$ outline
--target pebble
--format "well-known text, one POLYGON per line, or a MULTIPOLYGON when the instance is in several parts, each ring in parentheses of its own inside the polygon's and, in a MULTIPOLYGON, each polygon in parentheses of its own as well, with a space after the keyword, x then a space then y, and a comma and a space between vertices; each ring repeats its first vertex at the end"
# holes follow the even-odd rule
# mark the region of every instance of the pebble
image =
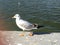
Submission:
POLYGON ((52 42, 56 42, 55 43, 59 40, 55 40, 52 42))
POLYGON ((9 45, 11 45, 10 43, 9 45))
POLYGON ((15 37, 11 36, 10 39, 11 37, 11 39, 15 37))
POLYGON ((18 43, 17 45, 23 45, 19 43, 18 43))

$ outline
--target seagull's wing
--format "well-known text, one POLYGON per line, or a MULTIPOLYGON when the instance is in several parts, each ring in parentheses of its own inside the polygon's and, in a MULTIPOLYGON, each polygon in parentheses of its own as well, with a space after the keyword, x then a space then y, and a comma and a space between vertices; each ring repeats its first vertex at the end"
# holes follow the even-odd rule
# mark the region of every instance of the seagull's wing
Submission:
POLYGON ((33 24, 30 23, 30 22, 23 20, 22 20, 20 24, 20 26, 25 28, 26 29, 32 29, 33 28, 33 24))

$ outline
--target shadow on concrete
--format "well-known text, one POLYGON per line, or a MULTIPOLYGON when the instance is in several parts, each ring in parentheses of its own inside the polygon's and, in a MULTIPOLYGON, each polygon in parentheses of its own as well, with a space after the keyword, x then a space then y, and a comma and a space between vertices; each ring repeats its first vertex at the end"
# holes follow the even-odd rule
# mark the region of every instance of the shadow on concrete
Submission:
POLYGON ((51 31, 50 33, 48 32, 33 32, 34 36, 35 34, 38 35, 49 34, 51 34, 51 31))

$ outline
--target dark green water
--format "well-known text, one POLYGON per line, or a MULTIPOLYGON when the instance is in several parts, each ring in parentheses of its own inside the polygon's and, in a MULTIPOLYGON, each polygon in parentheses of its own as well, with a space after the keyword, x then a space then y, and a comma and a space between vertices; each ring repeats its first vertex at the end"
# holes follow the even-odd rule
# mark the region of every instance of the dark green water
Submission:
MULTIPOLYGON (((36 30, 39 32, 60 32, 60 0, 0 0, 0 29, 1 31, 3 26, 4 30, 14 30, 12 31, 17 30, 22 30, 18 28, 15 23, 15 20, 10 17, 14 16, 14 14, 19 13, 23 19, 24 19, 31 22, 32 23, 37 23, 41 25, 44 25, 46 27, 36 30), (2 20, 4 21, 1 21, 2 20), (2 25, 2 26, 1 27, 1 25, 2 25)), ((35 29, 34 31, 36 31, 35 29)))

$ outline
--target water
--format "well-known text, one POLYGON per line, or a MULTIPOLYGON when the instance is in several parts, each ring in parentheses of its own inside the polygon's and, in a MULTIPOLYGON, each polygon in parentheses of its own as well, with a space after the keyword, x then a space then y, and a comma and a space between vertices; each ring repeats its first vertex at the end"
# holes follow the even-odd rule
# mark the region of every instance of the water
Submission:
MULTIPOLYGON (((41 25, 44 25, 46 27, 36 30, 39 32, 60 32, 60 0, 0 0, 0 30, 14 30, 12 31, 18 30, 22 30, 18 28, 15 23, 15 20, 11 18, 13 16, 17 13, 19 13, 23 19, 30 21, 32 23, 37 23, 41 25)), ((35 29, 34 31, 36 31, 35 29)))

